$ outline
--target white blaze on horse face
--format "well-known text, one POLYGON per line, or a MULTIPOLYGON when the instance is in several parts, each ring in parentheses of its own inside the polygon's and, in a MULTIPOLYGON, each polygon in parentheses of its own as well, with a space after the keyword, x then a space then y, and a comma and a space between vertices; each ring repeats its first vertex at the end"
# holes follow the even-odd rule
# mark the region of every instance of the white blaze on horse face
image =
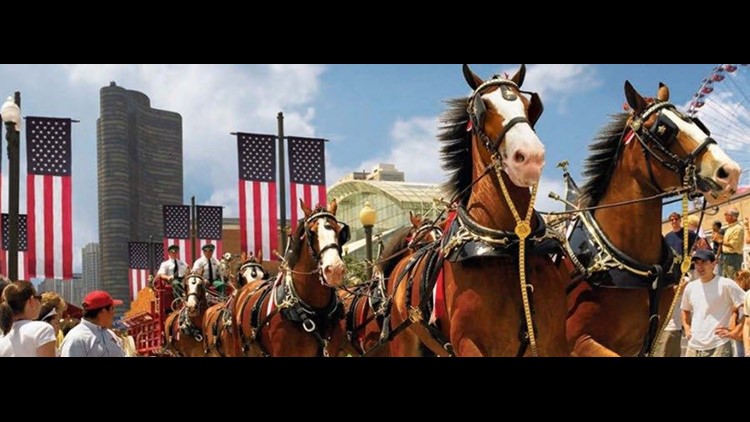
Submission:
MULTIPOLYGON (((506 134, 499 147, 503 162, 503 168, 515 185, 521 187, 529 187, 539 183, 543 166, 545 162, 545 148, 531 126, 526 123, 520 123, 513 126, 506 134)), ((489 101, 503 118, 505 124, 511 120, 518 117, 526 118, 524 105, 519 97, 512 101, 504 99, 501 88, 483 96, 485 100, 489 101)), ((521 95, 514 91, 516 95, 521 95)))
MULTIPOLYGON (((323 277, 328 284, 332 286, 337 286, 341 284, 345 270, 345 265, 336 248, 328 248, 321 256, 321 268, 323 272, 323 277)), ((321 251, 328 246, 338 244, 338 241, 335 230, 329 225, 325 216, 317 219, 317 228, 318 250, 321 251)))
POLYGON ((198 298, 199 286, 201 282, 199 278, 195 277, 189 277, 187 284, 187 289, 188 297, 186 306, 187 306, 189 310, 193 310, 197 308, 198 304, 198 298))
MULTIPOLYGON (((714 193, 721 195, 719 199, 726 199, 737 191, 741 169, 739 165, 733 160, 716 144, 711 144, 706 148, 706 152, 696 166, 700 169, 699 176, 703 178, 712 180, 723 190, 714 193)), ((704 132, 699 126, 691 122, 687 122, 678 116, 672 110, 663 110, 664 115, 668 117, 678 128, 680 132, 678 138, 682 139, 686 136, 694 140, 694 145, 682 145, 685 150, 691 152, 700 146, 709 135, 704 132)), ((710 195, 706 198, 712 203, 710 195)))

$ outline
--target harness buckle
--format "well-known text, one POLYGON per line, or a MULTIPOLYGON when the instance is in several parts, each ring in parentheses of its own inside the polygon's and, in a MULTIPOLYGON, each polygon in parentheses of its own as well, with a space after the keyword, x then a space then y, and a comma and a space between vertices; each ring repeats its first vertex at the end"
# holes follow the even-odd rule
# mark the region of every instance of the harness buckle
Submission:
POLYGON ((311 333, 315 331, 316 325, 311 319, 305 319, 302 323, 303 328, 306 332, 311 333))

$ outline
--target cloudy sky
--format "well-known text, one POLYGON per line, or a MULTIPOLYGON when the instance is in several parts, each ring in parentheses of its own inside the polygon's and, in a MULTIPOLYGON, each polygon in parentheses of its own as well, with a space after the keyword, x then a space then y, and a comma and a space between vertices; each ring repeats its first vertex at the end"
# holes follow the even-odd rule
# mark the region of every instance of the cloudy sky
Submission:
MULTIPOLYGON (((170 64, 128 65, 5 65, 0 65, 0 94, 8 95, 18 89, 22 94, 22 115, 72 118, 81 121, 73 126, 73 171, 75 272, 81 269, 80 249, 89 242, 98 242, 96 159, 96 120, 99 114, 99 89, 114 80, 118 85, 147 94, 153 107, 177 112, 183 115, 185 202, 194 194, 200 204, 225 205, 225 216, 237 217, 237 194, 236 141, 229 132, 276 133, 276 114, 284 111, 286 135, 322 137, 331 140, 327 145, 327 181, 329 186, 349 171, 368 170, 378 163, 394 163, 413 182, 441 182, 444 176, 438 158, 435 135, 444 99, 470 94, 458 64, 422 65, 177 65, 170 64)), ((540 92, 547 109, 536 127, 549 155, 537 208, 544 210, 559 208, 545 197, 550 190, 562 193, 559 170, 554 165, 561 160, 570 160, 573 175, 579 178, 588 143, 608 120, 608 114, 620 112, 624 103, 623 84, 627 78, 645 95, 654 95, 660 80, 672 88, 672 102, 685 106, 715 65, 638 65, 530 64, 524 88, 540 92)), ((501 72, 516 73, 518 64, 484 64, 471 66, 483 78, 501 72)), ((736 160, 743 162, 745 145, 733 138, 727 145, 737 152, 736 160)), ((21 162, 21 212, 25 214, 25 159, 21 162)), ((720 94, 738 100, 741 88, 720 94)), ((25 158, 25 133, 22 128, 21 158, 25 158)), ((3 147, 3 173, 7 176, 7 155, 3 147)), ((7 183, 3 184, 3 196, 7 198, 7 183)), ((7 212, 7 200, 2 200, 3 212, 7 212)))

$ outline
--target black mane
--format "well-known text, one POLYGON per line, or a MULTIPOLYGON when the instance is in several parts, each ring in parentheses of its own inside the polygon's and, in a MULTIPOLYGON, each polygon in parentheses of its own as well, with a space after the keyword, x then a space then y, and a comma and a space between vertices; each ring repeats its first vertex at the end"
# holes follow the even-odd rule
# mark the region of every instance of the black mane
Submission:
MULTIPOLYGON (((441 148, 442 168, 449 173, 449 178, 443 185, 443 189, 452 199, 472 183, 472 171, 473 167, 471 149, 471 132, 466 131, 469 120, 468 106, 469 98, 462 98, 447 100, 448 108, 441 117, 442 124, 437 138, 442 144, 441 148)), ((465 195, 460 201, 465 204, 469 195, 465 195)))
POLYGON ((609 185, 613 171, 620 156, 619 152, 622 144, 622 138, 630 113, 619 113, 611 116, 611 121, 599 132, 594 141, 589 147, 590 155, 586 160, 584 166, 583 176, 587 178, 585 182, 580 188, 581 196, 579 207, 589 207, 599 204, 609 185))

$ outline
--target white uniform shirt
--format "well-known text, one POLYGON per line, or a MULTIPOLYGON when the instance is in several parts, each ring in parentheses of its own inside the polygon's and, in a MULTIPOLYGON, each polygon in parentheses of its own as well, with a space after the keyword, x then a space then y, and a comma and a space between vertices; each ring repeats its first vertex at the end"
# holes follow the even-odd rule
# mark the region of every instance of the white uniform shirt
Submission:
POLYGON ((710 350, 727 343, 731 339, 718 337, 714 331, 719 327, 728 327, 734 307, 739 307, 743 302, 746 293, 733 280, 717 276, 708 283, 704 283, 699 280, 694 280, 686 286, 681 305, 682 310, 691 312, 691 326, 692 336, 689 340, 688 347, 695 350, 702 351, 710 350))
POLYGON ((207 258, 204 256, 195 261, 192 269, 193 273, 199 274, 205 279, 212 282, 217 279, 223 279, 223 275, 219 261, 215 257, 211 256, 211 262, 213 273, 213 280, 209 280, 209 267, 207 258))
MULTIPOLYGON (((157 274, 167 277, 174 275, 175 260, 170 259, 161 263, 157 274)), ((187 264, 179 259, 176 259, 178 268, 178 278, 184 277, 188 269, 187 264)))
POLYGON ((20 320, 13 323, 11 330, 4 336, 0 337, 0 357, 37 357, 37 349, 45 344, 56 341, 54 329, 50 324, 42 321, 20 320))

